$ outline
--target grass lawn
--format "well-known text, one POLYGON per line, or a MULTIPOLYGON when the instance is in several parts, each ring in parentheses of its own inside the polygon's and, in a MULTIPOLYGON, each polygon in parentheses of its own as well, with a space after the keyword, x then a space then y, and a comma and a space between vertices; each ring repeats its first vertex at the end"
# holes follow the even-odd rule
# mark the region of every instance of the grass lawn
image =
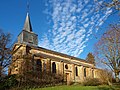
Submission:
POLYGON ((29 90, 120 90, 120 86, 118 87, 119 86, 114 86, 111 88, 108 86, 56 86, 54 87, 48 87, 44 88, 32 89, 29 90))

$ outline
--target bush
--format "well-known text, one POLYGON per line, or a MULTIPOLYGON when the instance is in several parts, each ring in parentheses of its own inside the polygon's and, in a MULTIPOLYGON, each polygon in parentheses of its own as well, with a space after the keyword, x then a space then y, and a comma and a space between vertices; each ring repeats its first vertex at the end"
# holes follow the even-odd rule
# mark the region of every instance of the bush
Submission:
POLYGON ((15 75, 9 75, 11 76, 7 76, 3 78, 1 76, 0 83, 0 90, 5 90, 13 87, 17 85, 18 81, 16 80, 15 75))
POLYGON ((101 82, 96 78, 87 78, 82 84, 82 85, 87 86, 94 86, 101 85, 101 82))

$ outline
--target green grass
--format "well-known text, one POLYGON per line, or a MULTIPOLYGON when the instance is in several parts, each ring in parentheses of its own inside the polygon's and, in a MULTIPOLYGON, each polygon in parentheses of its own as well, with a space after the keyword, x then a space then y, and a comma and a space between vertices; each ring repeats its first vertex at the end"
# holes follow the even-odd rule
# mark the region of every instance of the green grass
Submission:
POLYGON ((107 86, 56 86, 54 87, 48 87, 44 88, 32 89, 29 90, 120 90, 120 87, 115 86, 111 87, 107 86))

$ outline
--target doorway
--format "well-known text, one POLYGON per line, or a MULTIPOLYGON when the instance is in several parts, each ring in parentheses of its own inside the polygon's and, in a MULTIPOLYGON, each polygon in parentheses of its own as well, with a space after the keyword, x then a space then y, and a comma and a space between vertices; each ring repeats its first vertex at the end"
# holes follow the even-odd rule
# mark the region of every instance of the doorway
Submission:
POLYGON ((70 83, 70 74, 68 73, 66 73, 66 84, 69 85, 70 85, 71 81, 70 83))

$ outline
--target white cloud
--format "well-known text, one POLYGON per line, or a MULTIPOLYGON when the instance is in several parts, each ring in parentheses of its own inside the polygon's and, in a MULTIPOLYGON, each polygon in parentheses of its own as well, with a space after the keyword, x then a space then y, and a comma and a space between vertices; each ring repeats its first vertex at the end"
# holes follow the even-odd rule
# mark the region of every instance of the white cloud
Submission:
MULTIPOLYGON (((109 9, 103 14, 102 14, 99 12, 95 12, 96 8, 93 7, 97 7, 97 4, 90 0, 76 0, 77 3, 75 3, 75 0, 48 0, 48 2, 46 5, 47 9, 45 11, 48 16, 51 17, 51 20, 49 21, 53 22, 53 25, 51 26, 50 33, 46 34, 40 42, 39 45, 49 49, 64 53, 70 55, 78 57, 84 50, 86 46, 86 44, 90 39, 90 38, 94 32, 95 34, 97 30, 99 30, 100 29, 95 27, 97 26, 101 26, 104 22, 103 21, 107 19, 107 18, 110 14, 113 11, 109 9), (49 7, 53 10, 47 10, 48 8, 49 9, 49 7)), ((101 2, 100 2, 101 4, 103 3, 101 2)))

